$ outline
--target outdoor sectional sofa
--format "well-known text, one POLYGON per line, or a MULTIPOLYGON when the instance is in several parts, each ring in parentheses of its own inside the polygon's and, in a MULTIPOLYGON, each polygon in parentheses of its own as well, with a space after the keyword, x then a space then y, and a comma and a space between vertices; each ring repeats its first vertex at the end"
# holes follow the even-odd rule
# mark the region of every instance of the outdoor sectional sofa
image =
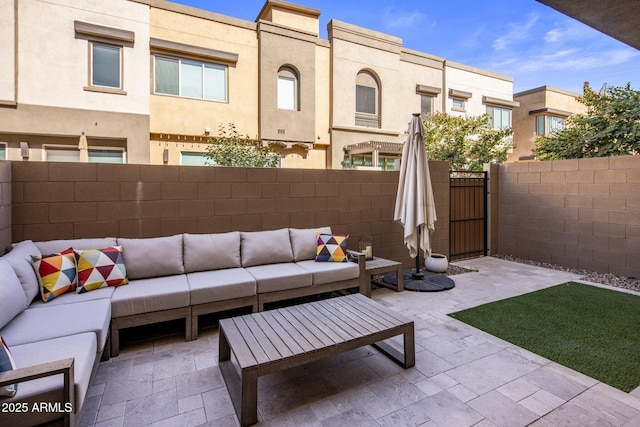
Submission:
POLYGON ((83 403, 93 374, 99 362, 119 354, 119 331, 125 328, 176 319, 185 319, 185 340, 198 339, 198 316, 243 307, 251 307, 253 311, 262 311, 267 303, 350 288, 364 290, 365 264, 364 254, 349 251, 350 262, 315 262, 318 233, 331 234, 330 227, 303 229, 287 228, 267 231, 208 234, 186 234, 153 238, 110 238, 63 240, 40 242, 25 241, 15 244, 10 252, 0 259, 0 335, 9 346, 16 369, 0 373, 0 388, 17 382, 18 390, 14 397, 0 397, 2 425, 34 425, 64 417, 66 425, 74 425, 83 403), (84 293, 68 292, 44 303, 40 297, 38 279, 31 264, 33 255, 60 253, 72 247, 75 251, 107 248, 121 245, 128 285, 104 287, 84 293), (33 411, 43 402, 55 402, 41 411, 33 411))

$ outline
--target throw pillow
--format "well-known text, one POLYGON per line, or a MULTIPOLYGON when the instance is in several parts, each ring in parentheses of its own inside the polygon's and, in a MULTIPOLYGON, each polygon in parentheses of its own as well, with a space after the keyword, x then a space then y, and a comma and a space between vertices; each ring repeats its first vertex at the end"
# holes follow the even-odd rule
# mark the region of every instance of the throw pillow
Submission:
POLYGON ((77 269, 75 252, 71 248, 57 254, 41 256, 32 256, 32 263, 40 285, 43 302, 48 302, 63 294, 75 290, 77 283, 77 269))
POLYGON ((347 251, 348 235, 323 234, 319 233, 317 240, 317 254, 315 260, 317 262, 348 262, 347 251))
POLYGON ((128 284, 122 250, 122 246, 113 246, 101 249, 75 250, 77 264, 78 278, 78 284, 75 291, 79 294, 110 286, 118 286, 128 284))
MULTIPOLYGON (((5 372, 17 369, 16 368, 15 363, 12 357, 8 347, 2 337, 0 335, 0 372, 5 372)), ((0 387, 0 396, 7 397, 14 397, 17 391, 18 385, 16 384, 12 384, 0 387)))

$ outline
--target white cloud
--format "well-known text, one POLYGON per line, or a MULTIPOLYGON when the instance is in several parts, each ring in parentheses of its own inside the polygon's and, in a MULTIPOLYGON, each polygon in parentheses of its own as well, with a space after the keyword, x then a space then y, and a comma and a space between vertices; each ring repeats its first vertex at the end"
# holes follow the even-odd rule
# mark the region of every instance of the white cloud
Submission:
POLYGON ((544 41, 551 44, 554 43, 580 42, 584 43, 585 39, 594 35, 595 30, 574 21, 567 21, 569 22, 564 22, 559 26, 557 26, 546 32, 544 36, 544 41))
POLYGON ((387 28, 394 29, 409 29, 414 28, 426 22, 428 19, 427 15, 417 10, 407 11, 403 10, 397 11, 390 8, 387 8, 383 14, 382 21, 387 28))
POLYGON ((505 50, 507 47, 515 43, 528 39, 530 36, 529 32, 534 26, 538 20, 538 16, 534 14, 530 14, 526 22, 515 22, 507 24, 507 32, 494 40, 492 44, 492 48, 497 51, 505 50))

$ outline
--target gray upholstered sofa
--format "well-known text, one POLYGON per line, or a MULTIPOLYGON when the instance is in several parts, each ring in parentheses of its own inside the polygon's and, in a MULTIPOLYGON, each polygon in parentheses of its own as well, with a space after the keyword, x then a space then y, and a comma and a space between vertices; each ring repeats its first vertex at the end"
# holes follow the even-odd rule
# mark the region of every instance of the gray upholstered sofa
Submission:
POLYGON ((287 228, 267 231, 208 234, 184 234, 164 237, 135 239, 131 238, 78 239, 41 242, 24 241, 16 244, 10 252, 0 259, 0 274, 4 283, 0 284, 0 335, 9 344, 17 370, 0 373, 0 386, 17 382, 21 375, 32 380, 19 383, 18 393, 12 398, 0 397, 0 404, 13 404, 12 408, 29 408, 28 412, 11 411, 0 413, 3 425, 27 425, 43 423, 63 416, 71 426, 81 409, 94 371, 100 360, 118 355, 120 329, 175 319, 185 319, 185 340, 198 339, 198 316, 243 307, 251 307, 253 311, 263 310, 268 303, 304 296, 351 288, 364 290, 365 262, 363 254, 350 251, 351 262, 315 262, 318 233, 331 234, 330 227, 303 229, 287 228), (128 281, 127 285, 102 288, 79 294, 72 292, 61 295, 46 303, 37 297, 39 292, 37 278, 31 264, 31 255, 52 254, 71 248, 75 250, 107 248, 121 245, 128 281), (41 402, 72 402, 71 410, 63 404, 58 411, 33 412, 32 405, 41 402), (65 386, 64 379, 70 384, 75 387, 65 386))

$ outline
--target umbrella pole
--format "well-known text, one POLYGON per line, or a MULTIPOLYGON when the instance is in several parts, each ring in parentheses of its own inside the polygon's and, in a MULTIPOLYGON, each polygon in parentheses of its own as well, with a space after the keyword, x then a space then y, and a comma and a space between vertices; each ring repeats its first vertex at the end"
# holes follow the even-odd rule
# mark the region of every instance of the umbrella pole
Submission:
POLYGON ((420 230, 420 226, 417 227, 418 239, 418 245, 416 257, 416 266, 415 271, 412 275, 412 278, 416 280, 421 280, 424 278, 424 274, 420 270, 420 236, 421 232, 420 230))

